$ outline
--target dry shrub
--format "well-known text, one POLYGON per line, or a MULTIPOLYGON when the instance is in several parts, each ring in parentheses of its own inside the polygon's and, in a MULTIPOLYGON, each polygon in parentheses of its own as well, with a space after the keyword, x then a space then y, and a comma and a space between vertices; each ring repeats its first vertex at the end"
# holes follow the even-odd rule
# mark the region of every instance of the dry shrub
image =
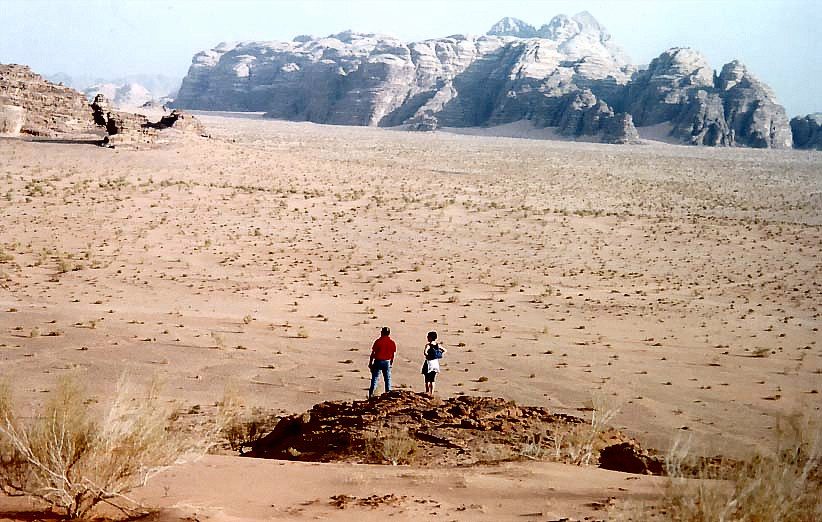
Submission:
POLYGON ((111 505, 130 515, 140 512, 141 505, 126 496, 132 490, 143 485, 154 475, 174 463, 195 446, 181 430, 171 429, 171 410, 158 399, 156 385, 150 386, 146 393, 138 396, 130 391, 124 380, 120 384, 112 404, 104 415, 96 415, 84 391, 74 379, 67 378, 60 381, 54 394, 41 410, 25 420, 15 416, 10 385, 6 382, 0 388, 0 490, 9 495, 35 497, 64 512, 70 518, 84 517, 100 504, 111 505))
POLYGON ((366 439, 366 453, 379 462, 387 462, 393 465, 412 463, 419 449, 416 440, 409 435, 408 431, 395 428, 391 428, 386 430, 366 439))
MULTIPOLYGON (((543 454, 551 454, 554 460, 579 465, 588 465, 596 461, 601 445, 602 436, 608 429, 610 423, 620 410, 619 406, 614 400, 612 395, 595 395, 592 399, 592 418, 590 424, 562 424, 552 433, 553 437, 549 450, 543 454)), ((535 451, 532 447, 531 452, 535 451)))
POLYGON ((487 463, 491 464, 496 463, 505 462, 513 460, 518 456, 512 448, 505 444, 487 444, 478 448, 478 462, 487 463))
POLYGON ((743 463, 729 480, 717 480, 717 472, 691 455, 689 444, 677 441, 667 456, 665 466, 671 478, 666 493, 667 512, 672 520, 707 521, 759 521, 808 522, 822 520, 822 454, 820 425, 802 414, 777 421, 777 450, 771 454, 758 453, 743 463), (697 478, 690 480, 685 477, 692 476, 691 469, 696 469, 697 478))

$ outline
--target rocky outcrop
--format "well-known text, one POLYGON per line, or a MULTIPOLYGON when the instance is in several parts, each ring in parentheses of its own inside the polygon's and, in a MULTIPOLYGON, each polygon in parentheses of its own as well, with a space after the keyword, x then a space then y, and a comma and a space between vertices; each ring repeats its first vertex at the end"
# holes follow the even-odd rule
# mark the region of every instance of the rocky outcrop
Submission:
POLYGON ((802 149, 811 149, 822 150, 822 113, 816 113, 801 117, 795 117, 790 122, 793 138, 794 147, 802 149))
POLYGON ((187 137, 207 136, 205 129, 199 121, 194 116, 179 110, 173 110, 171 114, 162 116, 158 122, 152 122, 146 117, 140 114, 112 110, 109 102, 102 94, 98 94, 91 105, 95 122, 106 129, 107 136, 101 144, 113 148, 139 148, 143 146, 163 144, 181 140, 187 137))
POLYGON ((71 88, 49 83, 39 75, 32 72, 28 66, 11 64, 0 64, 0 105, 8 105, 18 107, 25 111, 25 117, 18 132, 30 135, 52 137, 71 134, 72 135, 92 133, 95 129, 91 110, 84 96, 71 88))
POLYGON ((632 115, 636 124, 640 126, 669 122, 673 125, 671 134, 686 143, 698 145, 729 146, 740 145, 761 148, 787 148, 791 146, 791 132, 784 109, 777 104, 773 92, 746 70, 737 60, 726 64, 718 76, 699 52, 686 48, 674 48, 663 53, 652 61, 647 70, 638 72, 626 89, 623 104, 624 110, 632 115))
MULTIPOLYGON (((567 460, 563 455, 563 439, 569 433, 584 429, 585 421, 577 417, 550 413, 546 408, 522 406, 500 398, 461 396, 442 400, 408 391, 394 390, 369 400, 348 402, 336 401, 317 404, 308 412, 283 417, 269 434, 249 444, 250 450, 244 456, 289 460, 331 462, 382 462, 391 457, 378 449, 391 436, 395 447, 401 444, 408 449, 407 460, 425 466, 469 465, 488 461, 488 448, 495 448, 509 460, 523 458, 523 446, 528 445, 534 455, 556 455, 555 460, 567 460)), ((662 472, 661 463, 644 451, 636 441, 618 431, 611 429, 594 435, 591 443, 594 451, 607 455, 606 462, 610 469, 639 473, 658 474, 662 472), (641 469, 636 461, 644 463, 641 469)))
POLYGON ((14 136, 20 133, 21 130, 25 121, 25 110, 24 108, 12 105, 0 105, 0 136, 14 136))
POLYGON ((597 139, 611 143, 630 143, 637 140, 636 126, 671 123, 673 136, 689 144, 764 147, 790 147, 790 128, 783 108, 777 104, 772 92, 737 62, 727 63, 717 75, 702 55, 690 49, 674 48, 659 55, 646 70, 638 71, 602 25, 586 11, 570 17, 560 14, 538 29, 516 18, 503 18, 484 36, 457 35, 407 44, 393 37, 347 31, 323 38, 300 36, 289 42, 247 42, 220 45, 196 55, 174 103, 177 108, 265 112, 267 117, 332 124, 384 126, 405 126, 410 129, 428 131, 443 127, 493 126, 526 119, 541 127, 556 127, 562 135, 597 139))

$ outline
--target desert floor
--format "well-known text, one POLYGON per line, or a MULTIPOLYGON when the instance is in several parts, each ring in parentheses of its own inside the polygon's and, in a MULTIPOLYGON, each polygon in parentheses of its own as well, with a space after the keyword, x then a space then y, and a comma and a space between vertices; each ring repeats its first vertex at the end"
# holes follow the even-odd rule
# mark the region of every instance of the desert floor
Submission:
MULTIPOLYGON (((200 116, 213 136, 161 148, 133 151, 104 149, 92 145, 0 139, 0 372, 11 380, 21 412, 43 401, 61 375, 76 374, 103 404, 123 374, 136 383, 161 379, 165 397, 186 410, 208 412, 230 387, 252 408, 293 413, 325 400, 364 400, 368 385, 367 354, 382 325, 389 325, 399 348, 393 375, 396 387, 422 390, 420 368, 426 331, 437 330, 448 349, 436 390, 443 396, 482 393, 585 417, 593 401, 620 408, 613 425, 660 451, 685 436, 699 453, 742 457, 757 446, 773 447, 777 417, 804 411, 819 417, 822 362, 818 332, 822 302, 822 154, 815 152, 700 148, 658 144, 627 146, 326 126, 207 114, 200 116)), ((210 456, 160 477, 140 494, 149 503, 214 520, 341 518, 372 520, 391 512, 396 520, 425 519, 436 510, 451 521, 601 517, 610 496, 638 501, 659 493, 659 479, 535 462, 460 469, 290 463, 210 456), (332 506, 331 495, 398 495, 377 509, 364 505, 332 506)))

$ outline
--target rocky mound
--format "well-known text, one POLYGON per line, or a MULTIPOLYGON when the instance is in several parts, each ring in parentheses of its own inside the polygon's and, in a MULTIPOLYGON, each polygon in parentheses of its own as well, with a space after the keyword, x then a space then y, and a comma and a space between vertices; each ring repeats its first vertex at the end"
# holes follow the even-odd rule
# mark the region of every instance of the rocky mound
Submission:
POLYGON ((811 149, 822 150, 822 113, 816 113, 801 117, 796 117, 792 119, 790 123, 793 135, 793 141, 794 147, 802 149, 811 149))
POLYGON ((95 128, 91 110, 85 97, 80 93, 68 87, 53 84, 45 80, 39 75, 32 72, 28 66, 12 64, 0 64, 0 106, 5 106, 0 117, 5 121, 13 119, 14 123, 5 124, 7 134, 20 133, 38 136, 51 137, 93 133, 95 128))
POLYGON ((615 430, 593 434, 589 424, 579 418, 551 413, 545 408, 519 406, 512 402, 497 398, 463 396, 442 400, 407 391, 396 390, 367 401, 319 403, 307 412, 282 418, 272 432, 251 444, 246 456, 290 460, 330 462, 411 462, 422 465, 468 465, 490 461, 549 456, 554 460, 576 461, 589 443, 593 459, 603 467, 637 473, 662 473, 661 464, 641 449, 638 443, 615 430))
POLYGON ((503 18, 484 36, 453 35, 445 38, 406 43, 390 36, 345 32, 322 38, 301 35, 290 42, 246 42, 221 45, 195 55, 174 104, 179 108, 239 111, 265 111, 267 116, 282 119, 346 125, 403 126, 413 130, 496 125, 527 119, 539 127, 556 127, 561 134, 574 137, 594 137, 609 143, 637 142, 636 126, 672 123, 672 135, 688 144, 790 148, 791 130, 783 108, 777 104, 771 90, 737 62, 731 62, 717 75, 698 52, 688 49, 670 49, 655 59, 647 70, 638 71, 600 23, 586 11, 572 16, 558 15, 538 29, 516 18, 503 18))

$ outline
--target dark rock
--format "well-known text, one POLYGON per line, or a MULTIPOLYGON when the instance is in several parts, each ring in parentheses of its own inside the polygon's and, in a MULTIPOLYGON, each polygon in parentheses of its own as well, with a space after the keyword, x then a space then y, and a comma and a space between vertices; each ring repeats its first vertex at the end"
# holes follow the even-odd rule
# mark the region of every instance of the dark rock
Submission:
POLYGON ((635 474, 649 474, 660 475, 664 472, 660 461, 646 454, 634 442, 623 442, 603 448, 600 452, 599 464, 601 468, 611 470, 635 474))
POLYGON ((794 147, 802 149, 811 149, 822 150, 822 113, 816 113, 801 117, 796 117, 792 119, 790 123, 793 136, 793 141, 794 147))

